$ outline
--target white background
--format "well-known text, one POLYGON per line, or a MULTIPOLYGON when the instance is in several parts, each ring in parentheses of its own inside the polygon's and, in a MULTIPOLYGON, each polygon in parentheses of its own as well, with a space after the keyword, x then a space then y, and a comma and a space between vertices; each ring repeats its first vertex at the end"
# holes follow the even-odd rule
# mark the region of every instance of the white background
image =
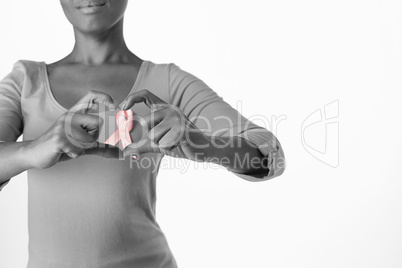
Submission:
MULTIPOLYGON (((402 186, 400 169, 402 141, 400 90, 402 63, 402 2, 394 0, 280 1, 257 0, 243 1, 203 1, 173 0, 130 1, 125 18, 125 35, 129 48, 141 58, 158 63, 172 62, 203 80, 232 106, 241 100, 243 116, 287 117, 278 124, 276 134, 282 144, 287 158, 288 168, 282 176, 268 181, 252 183, 241 179, 222 168, 190 165, 184 172, 178 167, 161 169, 158 178, 157 219, 181 268, 222 267, 238 268, 293 267, 402 267, 402 230, 402 186), (303 122, 311 113, 334 101, 339 101, 339 117, 334 119, 339 125, 339 166, 332 167, 313 157, 304 147, 301 136, 303 122)), ((20 1, 3 1, 0 10, 0 75, 4 77, 18 59, 54 62, 71 52, 74 40, 71 26, 64 16, 58 0, 20 1)), ((27 179, 24 173, 13 178, 0 193, 0 267, 25 267, 28 259, 27 204, 27 179)), ((316 148, 325 145, 325 122, 305 131, 307 143, 316 148)), ((337 156, 337 151, 331 151, 332 156, 337 156)))

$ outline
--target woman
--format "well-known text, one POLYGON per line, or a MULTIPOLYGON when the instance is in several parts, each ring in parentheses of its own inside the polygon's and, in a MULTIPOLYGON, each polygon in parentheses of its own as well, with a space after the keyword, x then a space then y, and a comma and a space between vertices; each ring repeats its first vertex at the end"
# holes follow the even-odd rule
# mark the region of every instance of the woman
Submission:
MULTIPOLYGON (((177 267, 177 263, 155 218, 155 184, 160 162, 164 155, 218 163, 240 178, 252 181, 263 181, 281 175, 285 168, 284 154, 281 145, 271 132, 250 122, 229 105, 202 81, 173 63, 159 64, 139 58, 127 48, 123 35, 123 19, 128 0, 60 0, 63 10, 74 29, 75 45, 71 53, 64 58, 51 64, 21 59, 15 63, 12 70, 0 83, 0 175, 0 190, 13 177, 26 170, 28 174, 28 195, 29 268, 46 267, 177 267), (129 122, 130 114, 142 119, 122 131, 129 133, 130 145, 124 145, 122 135, 112 143, 98 137, 105 131, 105 119, 95 112, 103 105, 108 108, 119 123, 118 114, 124 115, 123 121, 129 122), (140 164, 143 159, 149 160, 147 167, 140 164), (15 142, 22 133, 23 142, 15 142)), ((124 127, 116 125, 116 131, 124 127)))

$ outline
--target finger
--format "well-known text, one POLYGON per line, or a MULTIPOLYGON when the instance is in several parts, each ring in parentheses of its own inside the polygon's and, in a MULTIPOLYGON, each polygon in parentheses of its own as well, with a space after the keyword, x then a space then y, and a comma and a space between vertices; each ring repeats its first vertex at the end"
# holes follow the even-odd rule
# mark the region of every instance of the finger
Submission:
POLYGON ((76 158, 83 154, 86 148, 77 146, 70 142, 65 142, 64 146, 61 148, 62 152, 66 154, 70 157, 72 158, 76 158))
POLYGON ((147 123, 148 129, 151 129, 157 125, 164 119, 166 115, 166 111, 164 110, 160 110, 158 111, 154 111, 150 113, 143 117, 146 123, 147 123))
POLYGON ((78 113, 74 114, 70 113, 66 116, 65 121, 65 127, 67 127, 71 125, 75 125, 80 126, 88 132, 96 130, 100 130, 99 129, 103 123, 104 119, 96 115, 88 114, 82 114, 78 113))
POLYGON ((103 104, 107 106, 110 110, 115 110, 119 109, 119 106, 115 100, 109 95, 105 93, 99 91, 91 90, 68 111, 73 112, 84 112, 84 113, 91 109, 94 105, 99 104, 103 104))
POLYGON ((133 93, 126 97, 126 98, 121 105, 123 111, 129 109, 136 103, 144 102, 149 108, 153 109, 153 107, 160 105, 167 105, 167 103, 146 89, 133 93))
POLYGON ((157 144, 156 144, 152 141, 149 139, 144 139, 139 142, 128 145, 123 151, 123 156, 125 157, 129 155, 136 156, 137 159, 140 154, 151 152, 155 152, 159 153, 160 151, 157 144))
POLYGON ((77 146, 85 148, 93 147, 96 139, 98 138, 99 134, 100 125, 102 124, 103 120, 102 118, 95 115, 87 114, 76 114, 68 113, 65 118, 63 124, 64 122, 64 127, 65 135, 69 138, 70 142, 77 146))
POLYGON ((159 147, 164 150, 170 150, 175 147, 182 142, 184 135, 180 128, 176 127, 172 127, 163 137, 162 136, 158 143, 159 147))
POLYGON ((98 137, 95 137, 89 133, 80 126, 76 125, 72 125, 70 133, 67 129, 66 133, 66 137, 70 142, 78 147, 86 149, 91 148, 96 146, 96 138, 98 137))
POLYGON ((171 130, 172 126, 165 120, 164 120, 161 122, 153 128, 150 131, 148 135, 149 139, 155 143, 155 144, 159 144, 160 139, 167 133, 171 130))

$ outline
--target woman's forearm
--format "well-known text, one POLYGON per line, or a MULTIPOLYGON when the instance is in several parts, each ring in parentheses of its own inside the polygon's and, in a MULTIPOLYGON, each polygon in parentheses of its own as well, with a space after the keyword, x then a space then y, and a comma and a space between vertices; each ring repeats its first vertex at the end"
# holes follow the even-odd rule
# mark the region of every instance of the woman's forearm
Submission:
POLYGON ((27 146, 31 141, 24 141, 20 142, 0 142, 0 184, 19 174, 31 168, 30 162, 26 157, 26 150, 27 146))
POLYGON ((221 165, 234 172, 244 174, 267 174, 270 172, 270 168, 275 165, 275 169, 282 166, 278 162, 284 162, 284 159, 280 159, 284 155, 281 148, 279 147, 277 151, 272 154, 272 159, 269 159, 261 153, 261 151, 252 143, 240 136, 228 136, 216 137, 206 136, 199 131, 192 131, 188 133, 187 139, 188 143, 187 146, 191 152, 189 159, 196 161, 211 162, 221 165))
POLYGON ((208 159, 212 159, 212 162, 216 161, 219 164, 234 172, 245 174, 266 174, 269 172, 268 159, 262 154, 258 148, 243 138, 236 136, 224 137, 215 138, 211 141, 213 144, 210 150, 206 152, 208 159))

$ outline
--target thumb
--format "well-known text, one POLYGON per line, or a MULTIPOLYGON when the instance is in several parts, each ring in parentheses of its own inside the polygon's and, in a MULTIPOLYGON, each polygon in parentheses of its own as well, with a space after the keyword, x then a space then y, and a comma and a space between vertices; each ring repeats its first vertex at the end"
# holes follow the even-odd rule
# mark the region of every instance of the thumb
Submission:
POLYGON ((145 139, 143 140, 138 141, 140 142, 133 143, 129 145, 123 149, 123 156, 125 157, 130 155, 132 156, 136 156, 133 158, 137 159, 138 158, 140 154, 151 152, 159 153, 161 152, 158 147, 158 145, 149 139, 145 139))

